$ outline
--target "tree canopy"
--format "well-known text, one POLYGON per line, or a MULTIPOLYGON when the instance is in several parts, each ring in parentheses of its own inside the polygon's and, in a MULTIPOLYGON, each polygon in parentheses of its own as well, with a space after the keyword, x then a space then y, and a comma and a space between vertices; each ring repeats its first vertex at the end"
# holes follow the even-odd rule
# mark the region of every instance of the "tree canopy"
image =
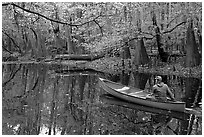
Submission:
MULTIPOLYGON (((118 53, 125 43, 144 38, 144 45, 147 50, 154 48, 162 48, 169 52, 174 50, 178 50, 181 52, 185 52, 187 25, 188 27, 187 19, 193 19, 193 27, 195 30, 195 38, 198 44, 202 33, 202 2, 156 2, 152 3, 146 2, 77 2, 13 2, 11 3, 2 3, 2 14, 3 50, 7 53, 11 54, 16 52, 24 56, 35 57, 45 57, 51 55, 53 51, 71 53, 82 53, 104 51, 111 47, 112 49, 116 48, 118 53)), ((201 52, 201 46, 197 49, 201 52)))

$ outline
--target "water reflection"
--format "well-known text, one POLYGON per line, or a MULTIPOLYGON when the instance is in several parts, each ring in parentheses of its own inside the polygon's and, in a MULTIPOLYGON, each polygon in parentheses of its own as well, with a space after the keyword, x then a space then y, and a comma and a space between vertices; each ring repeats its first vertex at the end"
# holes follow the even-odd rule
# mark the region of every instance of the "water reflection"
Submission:
MULTIPOLYGON (((85 71, 79 72, 71 71, 64 74, 56 74, 49 66, 40 64, 30 64, 18 65, 13 64, 11 65, 3 65, 2 84, 2 134, 7 135, 13 134, 24 135, 34 135, 45 134, 54 135, 58 134, 65 135, 86 135, 113 134, 117 135, 132 134, 150 134, 172 134, 201 134, 201 117, 193 114, 177 114, 171 113, 161 110, 154 109, 125 102, 112 98, 112 99, 104 97, 105 91, 98 86, 98 76, 103 77, 128 85, 144 89, 149 88, 149 90, 154 83, 154 75, 149 74, 129 73, 127 74, 123 72, 118 75, 105 74, 92 71, 85 71)), ((201 80, 198 79, 167 76, 166 77, 168 85, 173 89, 176 99, 187 102, 188 106, 194 106, 199 107, 199 102, 201 102, 201 80)))

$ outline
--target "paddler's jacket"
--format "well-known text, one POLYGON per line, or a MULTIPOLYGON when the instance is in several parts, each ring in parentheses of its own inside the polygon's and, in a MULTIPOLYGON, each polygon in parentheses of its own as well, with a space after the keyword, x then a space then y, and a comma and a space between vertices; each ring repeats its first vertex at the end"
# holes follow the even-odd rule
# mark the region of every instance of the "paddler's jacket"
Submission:
POLYGON ((167 96, 168 94, 173 101, 174 99, 173 94, 172 93, 167 85, 162 82, 153 86, 153 93, 156 99, 159 100, 163 101, 167 101, 167 96))

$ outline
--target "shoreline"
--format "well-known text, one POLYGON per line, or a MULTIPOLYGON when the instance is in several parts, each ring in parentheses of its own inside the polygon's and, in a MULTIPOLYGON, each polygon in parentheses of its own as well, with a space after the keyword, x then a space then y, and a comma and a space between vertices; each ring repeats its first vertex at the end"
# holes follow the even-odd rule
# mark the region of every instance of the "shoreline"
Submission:
POLYGON ((109 58, 102 58, 97 60, 91 61, 75 61, 71 60, 53 61, 55 60, 49 61, 43 60, 38 62, 38 61, 29 60, 27 61, 14 61, 2 62, 2 65, 11 64, 40 64, 55 65, 70 66, 79 70, 80 68, 81 70, 88 69, 92 69, 98 71, 105 72, 103 73, 117 74, 121 73, 123 71, 126 73, 132 72, 147 73, 165 75, 173 75, 185 77, 191 77, 198 78, 202 79, 202 65, 190 68, 186 68, 182 67, 183 66, 178 63, 174 63, 170 64, 168 63, 163 63, 157 66, 142 65, 138 66, 137 67, 131 64, 131 60, 128 59, 124 60, 120 59, 122 58, 111 57, 109 58))

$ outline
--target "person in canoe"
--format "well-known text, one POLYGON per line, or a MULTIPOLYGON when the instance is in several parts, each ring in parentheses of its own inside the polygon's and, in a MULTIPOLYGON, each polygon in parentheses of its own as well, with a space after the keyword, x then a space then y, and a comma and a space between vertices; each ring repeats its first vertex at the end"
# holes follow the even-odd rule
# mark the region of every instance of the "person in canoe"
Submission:
POLYGON ((175 101, 175 99, 172 92, 170 90, 167 84, 164 84, 162 81, 162 77, 160 76, 158 76, 154 79, 156 79, 156 84, 154 85, 152 91, 154 92, 150 95, 154 97, 152 98, 153 97, 149 97, 154 100, 161 101, 165 101, 163 102, 167 101, 167 97, 169 94, 169 98, 170 96, 171 101, 175 101))

